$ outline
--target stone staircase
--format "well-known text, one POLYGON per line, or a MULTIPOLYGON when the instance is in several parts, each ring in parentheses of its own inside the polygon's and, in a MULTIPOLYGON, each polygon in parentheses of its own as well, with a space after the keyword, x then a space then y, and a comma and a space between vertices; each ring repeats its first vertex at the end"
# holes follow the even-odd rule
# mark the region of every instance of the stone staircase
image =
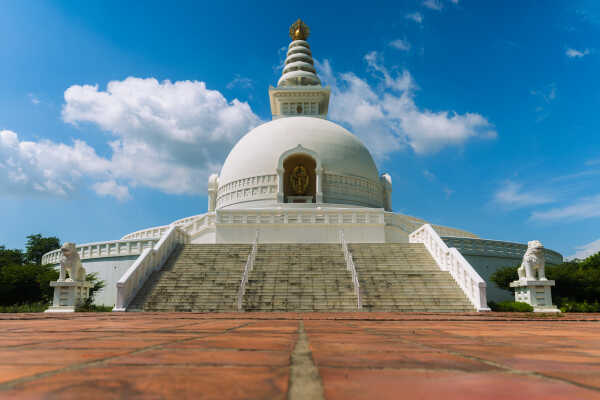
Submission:
POLYGON ((175 250, 162 269, 153 273, 128 307, 128 311, 177 311, 200 312, 216 312, 237 311, 237 293, 244 267, 251 249, 251 245, 243 244, 187 244, 175 250))
MULTIPOLYGON (((351 275, 347 270, 340 244, 259 244, 253 269, 250 273, 243 302, 244 311, 357 311, 351 275)), ((432 312, 456 312, 475 311, 473 306, 448 272, 440 271, 423 244, 389 244, 349 244, 359 278, 363 311, 432 312)), ((251 249, 250 244, 187 244, 176 249, 161 270, 153 273, 128 307, 128 311, 163 311, 224 312, 237 311, 237 294, 243 269, 251 249)))
POLYGON ((321 311, 357 311, 357 303, 350 272, 347 271, 343 253, 340 244, 259 244, 253 270, 250 274, 243 303, 244 311, 293 311, 298 312, 321 311))
POLYGON ((361 292, 363 310, 368 311, 429 312, 474 312, 475 308, 448 272, 441 271, 423 244, 394 243, 378 244, 349 244, 358 275, 361 292))

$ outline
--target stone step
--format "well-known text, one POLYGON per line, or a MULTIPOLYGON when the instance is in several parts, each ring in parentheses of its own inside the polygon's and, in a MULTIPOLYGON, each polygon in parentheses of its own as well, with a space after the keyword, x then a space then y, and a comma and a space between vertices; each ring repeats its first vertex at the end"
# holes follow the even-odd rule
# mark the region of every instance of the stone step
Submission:
MULTIPOLYGON (((254 267, 250 274, 244 298, 244 308, 248 311, 356 311, 356 299, 350 273, 346 269, 346 265, 340 244, 259 244, 254 267)), ((358 272, 364 311, 449 312, 474 310, 456 283, 447 272, 440 270, 422 244, 350 244, 350 248, 358 272)), ((237 310, 237 293, 243 269, 251 249, 250 245, 232 244, 204 245, 185 245, 172 255, 163 269, 154 273, 130 305, 129 310, 162 311, 228 312, 237 310)))
POLYGON ((195 311, 199 312, 222 311, 235 311, 237 307, 237 294, 243 269, 251 249, 251 245, 219 245, 185 245, 176 251, 170 258, 163 269, 154 273, 140 291, 128 309, 148 311, 195 311))

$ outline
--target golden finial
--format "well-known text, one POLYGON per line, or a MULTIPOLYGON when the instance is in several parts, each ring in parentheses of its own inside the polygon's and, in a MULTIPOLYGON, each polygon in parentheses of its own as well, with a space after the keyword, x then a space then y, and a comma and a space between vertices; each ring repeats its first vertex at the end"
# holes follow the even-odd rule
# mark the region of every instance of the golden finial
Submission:
POLYGON ((292 24, 289 31, 290 37, 294 40, 305 40, 308 38, 310 31, 307 25, 300 19, 299 19, 294 23, 292 24))

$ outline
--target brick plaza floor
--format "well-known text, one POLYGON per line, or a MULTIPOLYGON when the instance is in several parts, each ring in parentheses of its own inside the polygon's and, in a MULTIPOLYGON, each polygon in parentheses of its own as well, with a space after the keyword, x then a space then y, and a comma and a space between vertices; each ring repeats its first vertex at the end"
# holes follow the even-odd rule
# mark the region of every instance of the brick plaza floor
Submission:
POLYGON ((0 398, 29 399, 113 399, 305 399, 445 399, 600 399, 600 314, 568 314, 555 317, 538 317, 531 314, 303 313, 241 313, 219 314, 167 313, 77 313, 73 314, 0 314, 0 398))

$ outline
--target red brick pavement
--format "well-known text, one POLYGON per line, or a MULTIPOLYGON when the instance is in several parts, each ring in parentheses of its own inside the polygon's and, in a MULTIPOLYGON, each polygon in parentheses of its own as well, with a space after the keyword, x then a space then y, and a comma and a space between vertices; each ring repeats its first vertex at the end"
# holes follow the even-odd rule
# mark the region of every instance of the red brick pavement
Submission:
POLYGON ((241 313, 219 314, 165 313, 78 313, 74 314, 0 314, 0 398, 29 399, 79 398, 178 399, 285 399, 294 380, 290 378, 290 356, 299 337, 299 326, 302 321, 322 386, 326 399, 529 399, 600 399, 600 314, 568 314, 555 317, 541 317, 530 314, 304 313, 241 313))

